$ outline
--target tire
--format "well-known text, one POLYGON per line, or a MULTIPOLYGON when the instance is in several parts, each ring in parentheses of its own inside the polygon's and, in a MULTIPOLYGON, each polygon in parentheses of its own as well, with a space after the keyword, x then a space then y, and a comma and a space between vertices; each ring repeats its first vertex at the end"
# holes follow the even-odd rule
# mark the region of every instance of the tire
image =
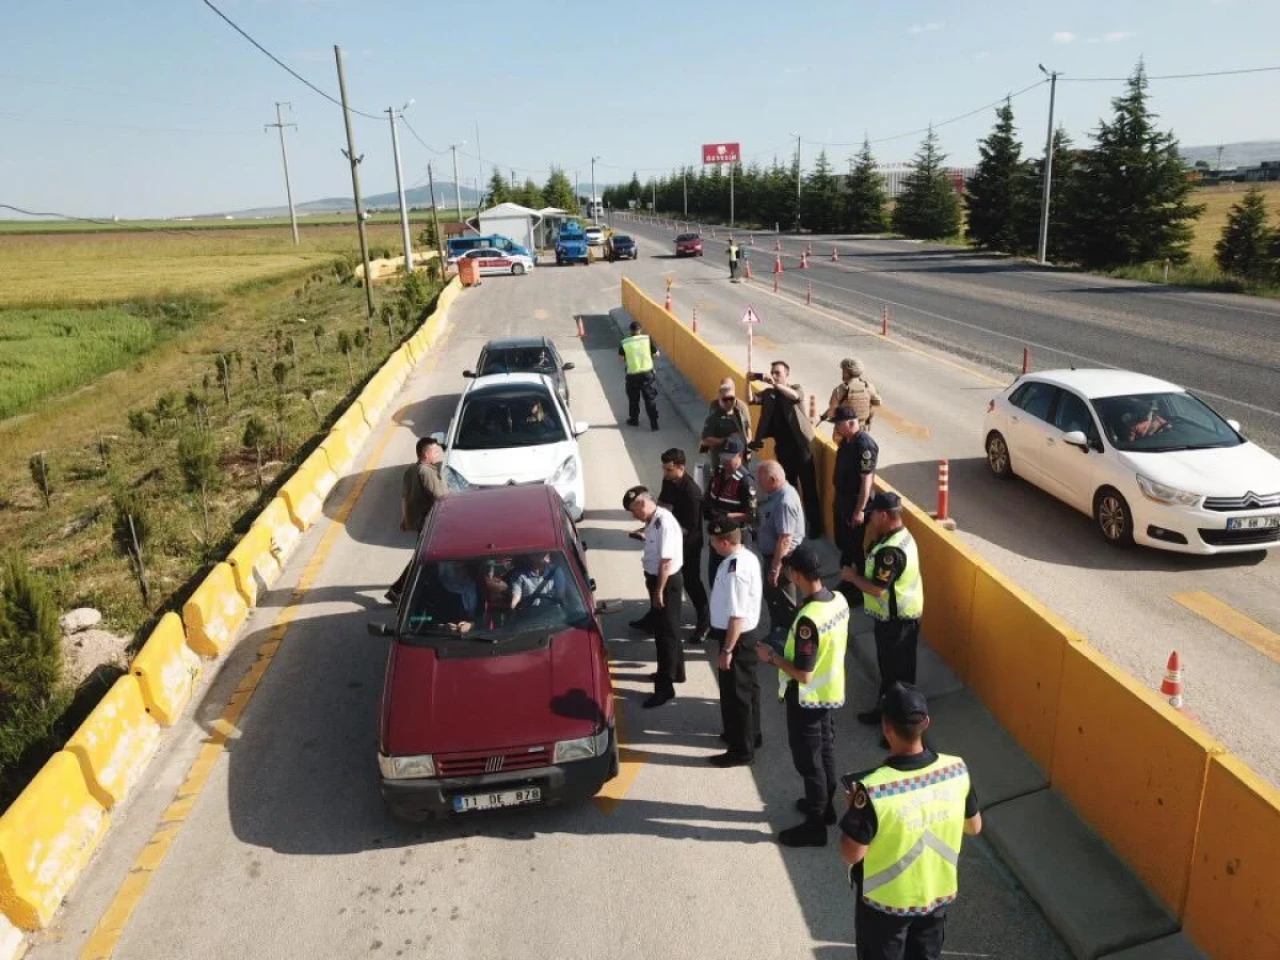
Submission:
POLYGON ((1120 548, 1131 546, 1133 542, 1133 519, 1131 510, 1126 500, 1118 491, 1111 487, 1103 487, 1094 496, 1094 519, 1101 536, 1109 545, 1120 548))
POLYGON ((519 263, 515 263, 512 268, 512 274, 515 276, 522 276, 526 274, 526 269, 524 265, 519 263))
POLYGON ((987 462, 990 470, 995 477, 1002 480, 1010 479, 1013 475, 1010 453, 1005 438, 997 431, 991 431, 986 440, 987 462))

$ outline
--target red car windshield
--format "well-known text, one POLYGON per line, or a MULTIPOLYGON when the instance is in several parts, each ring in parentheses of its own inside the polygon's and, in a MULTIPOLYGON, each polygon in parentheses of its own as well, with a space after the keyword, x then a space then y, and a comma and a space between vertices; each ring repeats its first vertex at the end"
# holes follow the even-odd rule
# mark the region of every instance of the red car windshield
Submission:
POLYGON ((684 235, 681 235, 676 238, 676 242, 681 244, 700 243, 701 239, 699 235, 688 234, 684 235))

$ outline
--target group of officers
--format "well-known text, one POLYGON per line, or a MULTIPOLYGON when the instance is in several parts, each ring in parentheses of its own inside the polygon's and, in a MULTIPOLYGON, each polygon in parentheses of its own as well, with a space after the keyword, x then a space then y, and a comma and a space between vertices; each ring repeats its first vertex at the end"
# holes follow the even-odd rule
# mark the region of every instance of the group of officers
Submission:
MULTIPOLYGON (((963 759, 933 752, 923 740, 930 723, 926 699, 914 686, 924 591, 915 541, 904 524, 898 495, 873 489, 879 450, 868 429, 878 399, 856 360, 845 360, 842 381, 820 421, 831 421, 836 441, 834 539, 840 552, 840 575, 834 590, 826 585, 816 540, 821 534, 821 511, 810 443, 815 425, 802 413, 803 389, 789 382, 789 366, 774 362, 752 402, 763 405, 756 437, 732 379, 723 382, 704 424, 699 450, 708 454, 705 489, 692 475, 685 451, 673 448, 662 453, 663 484, 656 497, 643 485, 626 490, 622 506, 644 525, 630 535, 644 543, 642 561, 650 609, 630 626, 652 632, 658 653, 653 692, 642 705, 652 709, 675 699, 675 685, 685 681, 684 646, 714 641, 725 750, 708 759, 716 767, 750 766, 762 745, 759 665, 777 670, 777 695, 785 709, 790 754, 804 786, 796 805, 804 819, 779 833, 778 842, 789 847, 826 847, 829 827, 839 823, 840 852, 856 894, 859 958, 937 958, 941 953, 948 905, 955 899, 961 838, 982 828, 976 800, 963 759), (869 770, 837 777, 834 720, 846 697, 846 658, 852 610, 860 607, 873 622, 880 684, 878 702, 857 714, 858 722, 879 727, 887 759, 869 770), (695 630, 681 641, 681 596, 687 593, 696 614, 695 630), (771 437, 777 458, 749 466, 750 453, 771 437), (706 568, 709 597, 702 581, 703 532, 711 545, 706 568), (838 818, 834 799, 841 784, 847 812, 838 818)), ((652 356, 642 333, 630 354, 652 356)))

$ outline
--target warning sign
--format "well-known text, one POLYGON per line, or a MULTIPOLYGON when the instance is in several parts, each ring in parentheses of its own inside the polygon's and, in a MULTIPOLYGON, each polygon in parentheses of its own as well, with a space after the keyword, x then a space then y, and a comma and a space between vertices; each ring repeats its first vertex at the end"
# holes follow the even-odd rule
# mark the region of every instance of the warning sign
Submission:
POLYGON ((752 306, 748 306, 740 319, 740 323, 745 326, 759 325, 762 322, 752 306))

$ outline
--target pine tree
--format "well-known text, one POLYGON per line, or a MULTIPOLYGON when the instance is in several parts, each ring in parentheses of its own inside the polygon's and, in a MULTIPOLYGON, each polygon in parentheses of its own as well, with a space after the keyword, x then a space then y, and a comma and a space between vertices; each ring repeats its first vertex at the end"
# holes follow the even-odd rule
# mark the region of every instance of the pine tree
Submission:
POLYGON ((512 201, 511 191, 507 182, 498 169, 495 166, 487 186, 489 207, 512 201))
POLYGON ((511 199, 515 202, 532 209, 540 209, 548 205, 544 200, 543 192, 531 178, 527 178, 525 182, 513 195, 511 199))
POLYGON ((882 233, 887 227, 886 205, 887 199, 883 178, 877 168, 868 139, 864 143, 856 157, 850 158, 850 164, 841 229, 855 233, 882 233))
POLYGON ((1093 136, 1094 147, 1083 154, 1071 192, 1063 197, 1069 212, 1065 248, 1069 256, 1086 267, 1108 267, 1157 261, 1185 262, 1194 220, 1204 208, 1187 203, 1193 188, 1173 134, 1155 129, 1156 115, 1149 111, 1145 68, 1140 60, 1123 96, 1112 100, 1114 115, 1111 122, 1102 121, 1093 136))
POLYGON ((821 233, 830 233, 839 229, 840 202, 840 188, 824 150, 817 157, 812 172, 804 179, 802 191, 803 222, 810 231, 821 233))
POLYGON ((1275 273, 1276 265, 1272 258, 1272 249, 1275 233, 1269 226, 1265 200, 1260 188, 1255 185, 1246 194, 1242 201, 1232 207, 1225 227, 1215 247, 1215 258, 1222 271, 1253 280, 1268 280, 1275 273))
MULTIPOLYGON (((1051 262, 1069 259, 1070 231, 1070 212, 1068 206, 1075 187, 1078 151, 1062 126, 1055 130, 1053 141, 1052 185, 1046 258, 1051 262)), ((1019 249, 1028 253, 1038 253, 1043 184, 1043 156, 1023 163, 1022 172, 1028 188, 1021 192, 1018 210, 1019 230, 1019 249)))
POLYGON ((561 168, 553 166, 546 184, 542 192, 545 205, 565 210, 575 215, 578 211, 578 203, 574 189, 567 176, 561 168))
POLYGON ((979 144, 980 160, 975 174, 968 180, 965 199, 968 213, 966 234, 969 240, 980 247, 1013 254, 1026 253, 1019 214, 1024 210, 1033 190, 1025 167, 1021 161, 1021 143, 1016 139, 1011 103, 1007 100, 996 112, 996 123, 988 137, 979 144))
POLYGON ((911 171, 904 180, 902 192, 897 199, 892 218, 894 230, 909 238, 932 240, 955 236, 959 229, 960 219, 960 201, 949 177, 943 167, 945 155, 939 152, 936 134, 930 129, 917 154, 911 171))

